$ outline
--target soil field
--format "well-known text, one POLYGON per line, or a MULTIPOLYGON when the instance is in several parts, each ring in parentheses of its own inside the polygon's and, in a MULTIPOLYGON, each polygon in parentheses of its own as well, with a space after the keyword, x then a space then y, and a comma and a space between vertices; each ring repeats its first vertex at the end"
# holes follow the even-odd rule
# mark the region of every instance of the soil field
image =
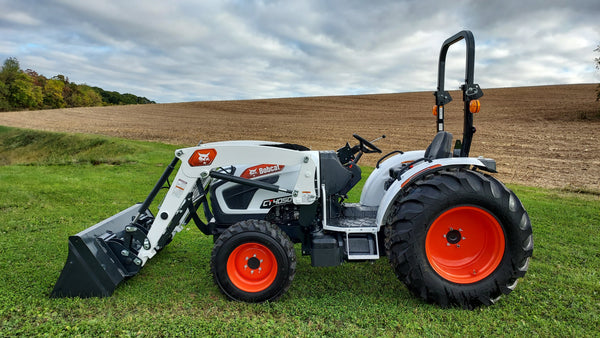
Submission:
MULTIPOLYGON (((269 140, 302 144, 316 150, 330 150, 339 148, 347 142, 353 143, 352 133, 356 133, 368 139, 373 139, 383 134, 388 137, 376 143, 385 153, 396 149, 406 151, 426 148, 435 135, 435 119, 431 112, 434 100, 431 92, 325 97, 203 102, 83 108, 0 113, 0 125, 54 131, 92 133, 142 140, 150 140, 188 146, 196 145, 200 139, 205 142, 240 139, 269 140)), ((497 89, 484 89, 481 112, 475 116, 476 131, 470 156, 483 156, 496 159, 500 179, 508 183, 600 193, 600 104, 595 101, 597 84, 585 84, 497 89)), ((455 100, 446 106, 446 129, 454 134, 455 138, 462 137, 462 102, 460 92, 451 92, 455 100)), ((360 163, 374 166, 379 155, 365 155, 360 163)))

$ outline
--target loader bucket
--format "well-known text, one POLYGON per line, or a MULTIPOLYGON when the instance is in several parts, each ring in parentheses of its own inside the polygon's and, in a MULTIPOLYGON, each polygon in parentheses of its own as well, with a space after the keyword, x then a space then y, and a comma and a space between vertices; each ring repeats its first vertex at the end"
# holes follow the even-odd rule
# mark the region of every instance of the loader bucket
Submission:
MULTIPOLYGON (((141 267, 141 262, 135 255, 140 245, 135 239, 135 233, 145 236, 147 230, 140 226, 140 222, 132 225, 132 221, 138 214, 141 204, 136 204, 122 211, 75 235, 69 237, 67 260, 51 294, 53 298, 64 297, 106 297, 111 295, 119 283, 128 277, 135 275, 141 267), (132 247, 132 242, 138 243, 132 247)), ((146 224, 150 224, 153 216, 147 209, 141 219, 146 219, 146 224)))

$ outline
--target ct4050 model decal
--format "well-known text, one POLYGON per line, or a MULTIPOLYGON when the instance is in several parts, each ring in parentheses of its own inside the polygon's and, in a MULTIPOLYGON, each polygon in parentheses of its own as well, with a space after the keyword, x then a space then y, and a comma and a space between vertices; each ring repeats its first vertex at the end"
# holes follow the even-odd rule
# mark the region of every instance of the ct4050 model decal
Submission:
POLYGON ((268 199, 264 200, 261 204, 261 208, 270 208, 274 206, 285 204, 289 204, 293 202, 292 196, 284 196, 282 197, 275 198, 271 199, 268 199))

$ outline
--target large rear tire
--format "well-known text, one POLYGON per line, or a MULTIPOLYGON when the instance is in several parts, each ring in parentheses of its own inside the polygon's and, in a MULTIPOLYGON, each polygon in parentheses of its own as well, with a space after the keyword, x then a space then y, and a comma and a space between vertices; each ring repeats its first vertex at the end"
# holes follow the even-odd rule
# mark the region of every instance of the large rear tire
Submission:
POLYGON ((396 203, 385 231, 386 252, 398 278, 405 283, 411 292, 425 301, 446 307, 459 305, 467 309, 494 303, 501 295, 510 293, 516 286, 518 278, 525 276, 533 248, 532 231, 529 217, 516 195, 493 177, 472 170, 456 169, 436 172, 413 183, 396 203))
POLYGON ((229 298, 236 301, 255 302, 273 301, 279 298, 288 290, 295 275, 296 263, 296 258, 292 242, 287 235, 276 226, 266 221, 250 220, 234 224, 219 236, 214 245, 211 260, 211 268, 214 280, 224 294, 229 298))

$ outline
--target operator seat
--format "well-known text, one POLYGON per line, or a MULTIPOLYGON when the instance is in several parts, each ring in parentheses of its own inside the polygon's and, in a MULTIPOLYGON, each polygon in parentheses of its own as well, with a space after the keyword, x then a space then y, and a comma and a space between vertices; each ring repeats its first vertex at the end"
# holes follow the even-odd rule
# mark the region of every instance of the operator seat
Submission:
POLYGON ((336 152, 332 151, 319 151, 320 161, 320 169, 321 181, 325 186, 327 197, 336 194, 344 195, 360 180, 361 172, 360 168, 356 164, 352 163, 347 167, 341 164, 336 152))
POLYGON ((430 160, 442 158, 447 158, 451 157, 452 151, 452 143, 453 135, 450 133, 445 131, 441 131, 437 133, 432 142, 426 150, 424 157, 425 159, 430 160))

